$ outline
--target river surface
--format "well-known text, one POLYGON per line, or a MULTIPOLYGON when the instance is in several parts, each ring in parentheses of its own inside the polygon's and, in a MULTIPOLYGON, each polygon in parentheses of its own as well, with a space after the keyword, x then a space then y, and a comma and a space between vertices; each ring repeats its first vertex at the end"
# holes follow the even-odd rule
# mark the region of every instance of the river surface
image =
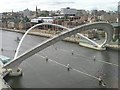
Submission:
MULTIPOLYGON (((94 77, 102 76, 105 82, 107 87, 117 88, 118 86, 118 66, 115 65, 118 65, 118 52, 116 51, 110 50, 102 51, 98 51, 79 46, 78 44, 71 43, 63 41, 61 41, 43 50, 31 57, 22 62, 19 67, 21 68, 23 72, 23 76, 21 77, 8 77, 8 75, 5 79, 12 88, 102 88, 102 86, 99 86, 98 80, 92 77, 94 77), (74 70, 67 71, 67 67, 62 66, 63 64, 66 65, 68 64, 73 68, 79 71, 86 73, 86 74, 81 73, 74 70), (47 58, 53 60, 53 62, 49 61, 47 63, 45 57, 49 57, 47 58), (95 62, 93 59, 94 55, 96 58, 95 62), (109 62, 113 64, 104 63, 109 62), (73 51, 73 56, 72 54, 73 51)), ((1 47, 5 50, 2 52, 0 52, 0 54, 13 58, 15 53, 15 49, 16 49, 18 44, 16 41, 17 36, 21 38, 23 34, 12 32, 4 31, 0 30, 0 39, 2 40, 0 43, 0 47, 1 47)), ((42 42, 48 38, 29 35, 27 35, 27 36, 23 42, 19 52, 19 55, 42 42)))

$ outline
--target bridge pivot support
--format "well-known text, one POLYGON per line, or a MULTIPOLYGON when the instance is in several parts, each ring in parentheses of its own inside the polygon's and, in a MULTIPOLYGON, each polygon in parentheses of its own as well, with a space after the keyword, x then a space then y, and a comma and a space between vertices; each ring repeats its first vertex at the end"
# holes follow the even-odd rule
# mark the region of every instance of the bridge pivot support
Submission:
POLYGON ((14 69, 13 68, 9 74, 9 76, 22 76, 23 75, 22 70, 23 69, 17 68, 14 69))

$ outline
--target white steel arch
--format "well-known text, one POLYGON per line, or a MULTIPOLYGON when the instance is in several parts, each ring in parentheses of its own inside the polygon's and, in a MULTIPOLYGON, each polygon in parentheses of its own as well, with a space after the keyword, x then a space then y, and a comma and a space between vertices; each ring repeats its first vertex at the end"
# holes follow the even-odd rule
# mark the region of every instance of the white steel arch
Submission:
MULTIPOLYGON (((67 30, 71 30, 68 28, 60 25, 48 23, 39 23, 41 24, 37 24, 32 27, 25 32, 25 33, 21 39, 16 50, 16 52, 14 58, 15 60, 17 58, 20 47, 24 39, 29 32, 33 29, 38 26, 47 25, 49 25, 59 27, 67 30)), ((106 38, 104 42, 105 43, 103 43, 100 45, 98 44, 94 41, 90 39, 79 33, 77 33, 78 35, 82 37, 88 41, 89 41, 95 45, 99 47, 102 47, 107 41, 107 37, 108 33, 106 34, 106 38)), ((76 26, 75 30, 77 28, 76 26)), ((79 26, 78 25, 78 27, 79 27, 79 26)))
POLYGON ((47 23, 39 23, 41 24, 37 24, 32 27, 26 31, 22 38, 21 39, 16 50, 16 52, 14 58, 15 60, 17 56, 21 45, 24 39, 29 32, 33 29, 38 26, 45 25, 50 25, 59 27, 64 29, 69 30, 69 29, 63 26, 55 24, 47 23))

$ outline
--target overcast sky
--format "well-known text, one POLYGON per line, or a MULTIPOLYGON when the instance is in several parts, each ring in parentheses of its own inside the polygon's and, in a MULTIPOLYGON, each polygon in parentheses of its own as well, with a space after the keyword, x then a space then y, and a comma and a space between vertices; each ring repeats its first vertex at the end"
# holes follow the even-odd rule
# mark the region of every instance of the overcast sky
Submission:
POLYGON ((14 10, 12 11, 21 11, 27 8, 31 10, 35 10, 36 5, 39 8, 37 9, 46 10, 60 10, 60 8, 71 7, 71 8, 82 9, 90 10, 93 9, 101 10, 101 9, 109 11, 110 9, 110 11, 113 10, 117 10, 117 8, 119 0, 0 0, 0 13, 3 12, 10 11, 14 10))

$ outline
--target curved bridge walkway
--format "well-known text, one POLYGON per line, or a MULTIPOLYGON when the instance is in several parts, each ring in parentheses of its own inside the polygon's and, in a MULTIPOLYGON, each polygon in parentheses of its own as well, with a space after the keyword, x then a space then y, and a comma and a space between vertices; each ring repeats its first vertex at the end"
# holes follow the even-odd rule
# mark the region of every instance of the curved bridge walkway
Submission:
MULTIPOLYGON (((55 36, 43 42, 38 45, 27 51, 21 55, 17 57, 15 56, 13 60, 12 60, 8 63, 3 66, 2 68, 7 68, 5 69, 13 68, 11 69, 15 68, 19 68, 18 67, 22 62, 23 61, 28 58, 40 51, 59 41, 64 39, 65 38, 78 33, 81 31, 89 30, 94 29, 100 29, 105 31, 107 35, 106 36, 105 42, 101 45, 103 45, 110 42, 112 38, 113 30, 113 28, 110 24, 102 22, 96 22, 98 23, 87 24, 83 25, 70 29, 55 36)), ((54 24, 42 23, 43 24, 38 24, 32 27, 27 31, 29 31, 34 28, 38 26, 45 25, 51 25, 60 27, 64 29, 68 29, 64 27, 59 25, 54 24)), ((22 39, 21 41, 20 43, 22 43, 22 39)), ((26 32, 25 34, 27 34, 26 32)), ((26 36, 22 36, 24 37, 26 36)), ((21 38, 23 39, 25 38, 21 38)))

